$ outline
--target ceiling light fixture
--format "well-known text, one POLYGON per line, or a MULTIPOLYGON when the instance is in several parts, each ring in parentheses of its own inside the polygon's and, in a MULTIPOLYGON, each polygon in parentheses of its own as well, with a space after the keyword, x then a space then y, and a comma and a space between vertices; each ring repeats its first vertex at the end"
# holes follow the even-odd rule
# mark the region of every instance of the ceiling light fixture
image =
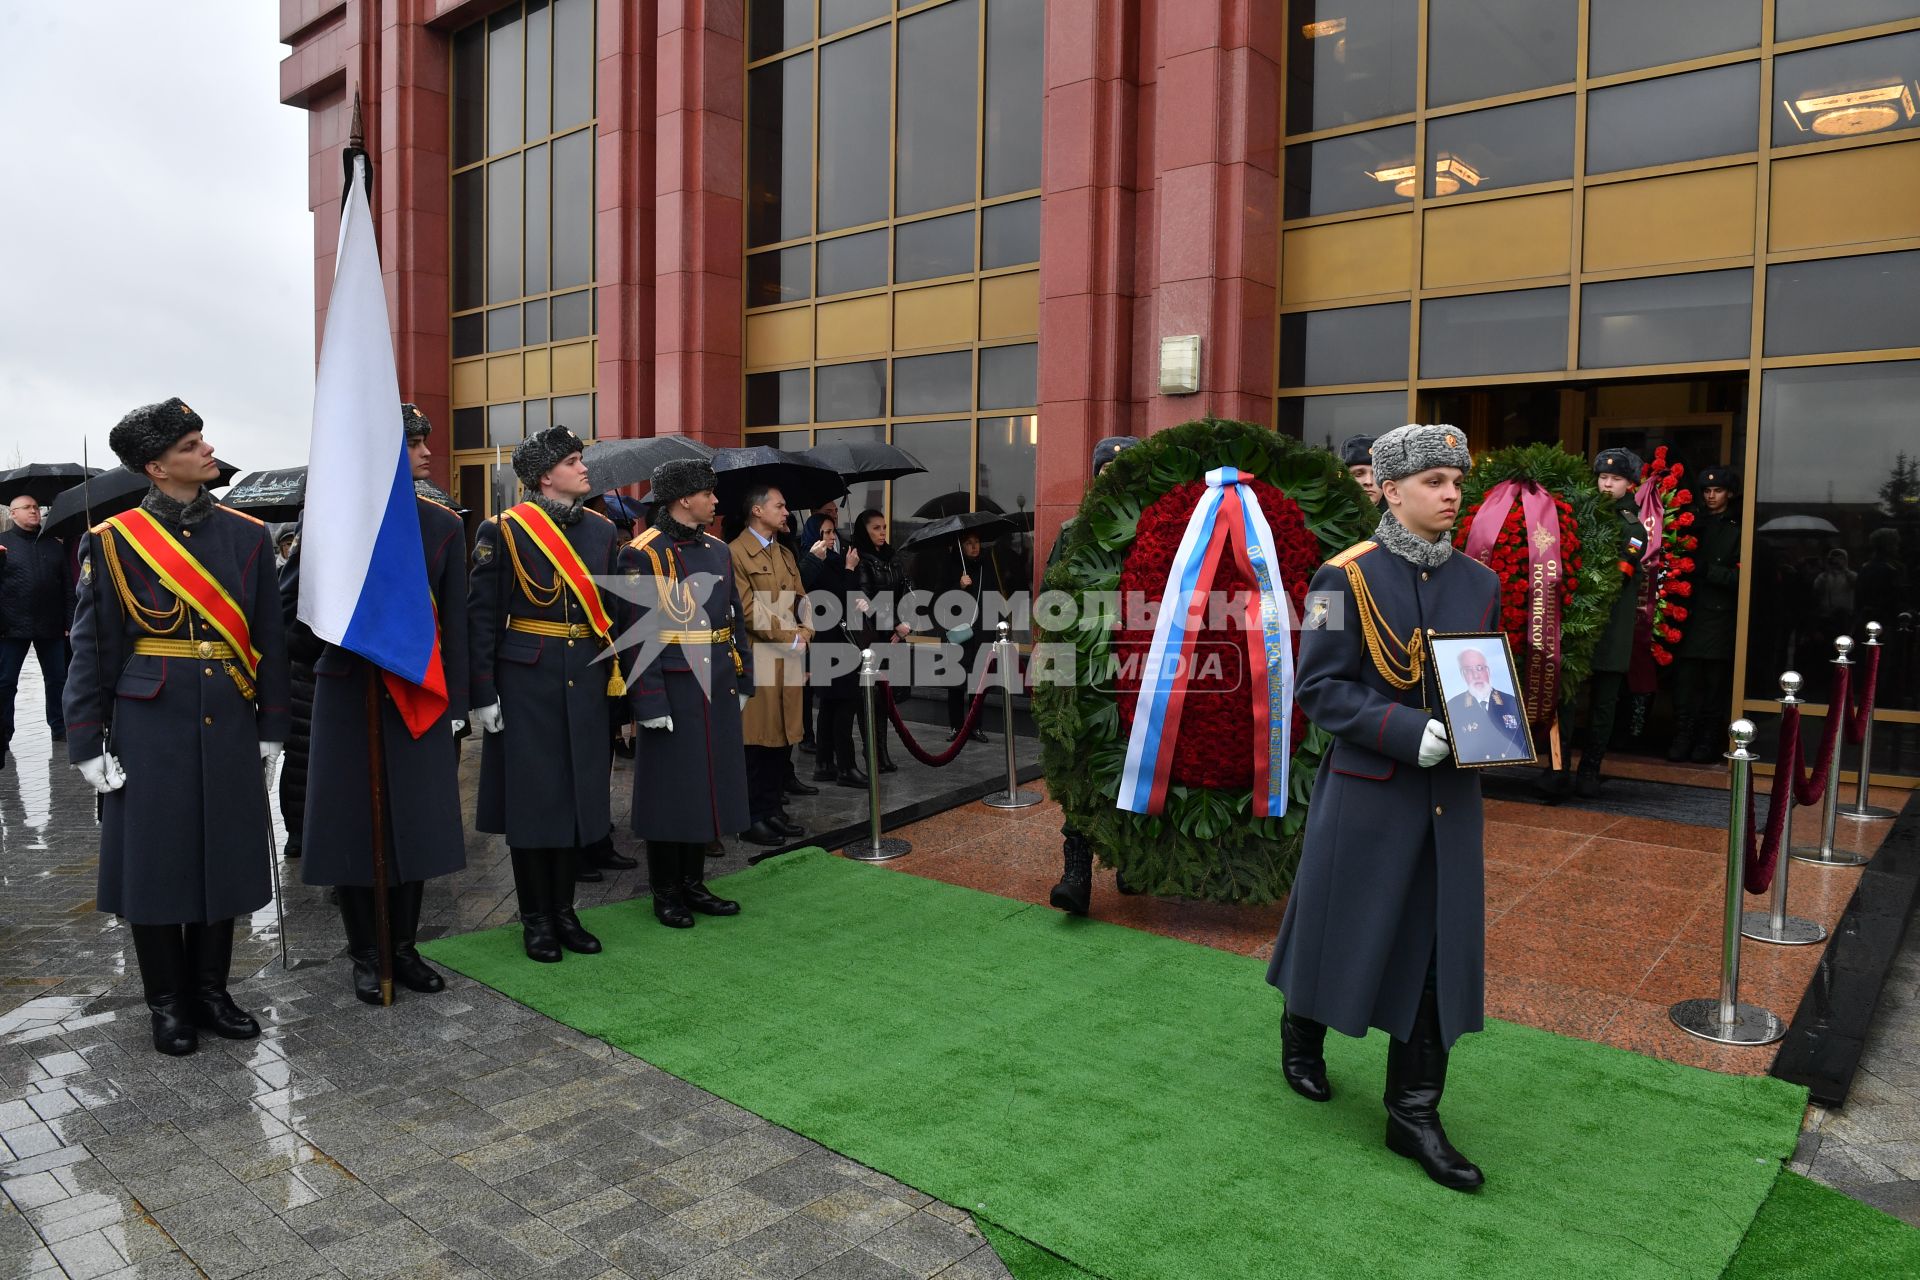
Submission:
MULTIPOLYGON (((1434 163, 1434 196, 1439 197, 1455 194, 1464 186, 1475 187, 1482 181, 1482 176, 1473 166, 1456 156, 1443 156, 1434 163)), ((1383 184, 1391 184, 1396 195, 1410 199, 1416 194, 1417 168, 1410 163, 1368 171, 1368 175, 1383 184)))
POLYGON ((1829 137, 1849 137, 1875 132, 1915 119, 1916 113, 1915 99, 1910 85, 1903 82, 1874 88, 1818 95, 1790 100, 1785 104, 1797 127, 1802 130, 1829 137))
POLYGON ((1347 20, 1342 16, 1304 24, 1302 28, 1303 36, 1308 40, 1344 33, 1347 28, 1347 20))

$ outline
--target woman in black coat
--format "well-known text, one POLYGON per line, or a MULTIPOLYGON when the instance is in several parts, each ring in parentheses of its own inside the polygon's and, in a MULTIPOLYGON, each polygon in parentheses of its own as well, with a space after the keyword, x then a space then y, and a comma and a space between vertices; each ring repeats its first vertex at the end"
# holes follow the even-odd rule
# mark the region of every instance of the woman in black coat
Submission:
POLYGON ((847 611, 846 620, 818 632, 809 647, 809 687, 817 709, 815 782, 831 781, 850 788, 866 789, 869 777, 859 769, 853 746, 853 727, 860 690, 857 664, 849 668, 845 658, 855 642, 847 623, 857 624, 855 609, 868 604, 860 592, 861 554, 839 537, 836 521, 830 517, 820 517, 815 540, 806 550, 806 556, 815 562, 807 579, 810 590, 829 594, 847 611))
MULTIPOLYGON (((990 639, 984 632, 982 602, 986 591, 1006 594, 996 559, 984 548, 977 532, 962 533, 953 548, 933 553, 942 585, 936 601, 950 592, 971 596, 971 603, 961 620, 947 631, 948 643, 958 645, 965 680, 947 687, 947 711, 950 727, 950 743, 963 725, 977 675, 975 663, 980 647, 990 639)), ((988 734, 977 723, 970 739, 982 743, 990 742, 988 734)), ((936 616, 946 616, 936 609, 936 616)))
MULTIPOLYGON (((855 619, 854 641, 865 649, 905 642, 912 629, 898 618, 906 597, 913 589, 904 558, 896 555, 885 515, 878 509, 868 508, 859 513, 850 539, 859 556, 859 589, 871 606, 868 612, 855 619)), ((876 724, 866 724, 864 703, 859 705, 862 734, 873 741, 880 772, 893 773, 897 768, 888 751, 887 721, 881 708, 880 693, 876 689, 876 724)), ((881 666, 876 652, 876 666, 881 666)))

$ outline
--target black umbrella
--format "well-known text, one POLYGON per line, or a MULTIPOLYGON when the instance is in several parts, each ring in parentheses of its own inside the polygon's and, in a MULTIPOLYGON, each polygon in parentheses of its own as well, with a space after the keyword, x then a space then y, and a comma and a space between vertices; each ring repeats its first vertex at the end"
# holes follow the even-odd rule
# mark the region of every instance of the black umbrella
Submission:
POLYGON ((780 490, 791 511, 805 511, 839 497, 847 488, 837 471, 799 455, 763 445, 717 450, 711 460, 718 482, 716 491, 721 501, 723 515, 737 518, 744 515, 742 506, 750 490, 764 483, 780 490))
POLYGON ((638 484, 649 484, 655 468, 663 462, 686 458, 710 460, 716 452, 710 447, 683 435, 661 435, 651 437, 610 439, 597 441, 587 446, 582 455, 592 488, 589 496, 597 496, 610 490, 638 484))
MULTIPOLYGON (((77 484, 61 493, 54 501, 45 526, 53 536, 63 538, 76 536, 88 528, 89 508, 92 522, 97 522, 137 506, 147 491, 150 483, 145 475, 131 472, 121 465, 106 470, 83 485, 77 484)), ((239 469, 216 458, 215 463, 219 470, 218 477, 207 487, 217 488, 230 482, 239 469)))
POLYGON ((902 548, 919 546, 924 547, 939 541, 957 538, 964 534, 971 533, 978 535, 985 541, 1015 530, 1014 522, 1002 514, 981 511, 945 516, 933 520, 913 532, 900 544, 902 548))
POLYGON ((32 463, 0 474, 0 503, 8 503, 20 496, 31 496, 42 506, 51 504, 59 494, 80 483, 84 477, 100 475, 100 469, 83 467, 80 463, 32 463))
POLYGON ((304 505, 307 470, 305 466, 250 473, 232 486, 222 499, 223 503, 270 523, 288 522, 297 519, 304 505))
MULTIPOLYGON (((939 495, 922 503, 912 514, 912 519, 932 519, 969 513, 972 509, 972 496, 964 489, 939 495)), ((981 511, 994 514, 1003 514, 999 506, 991 498, 981 497, 980 502, 981 511)))
POLYGON ((926 468, 910 452, 882 441, 833 441, 800 452, 794 456, 831 468, 847 482, 880 482, 925 472, 926 468))

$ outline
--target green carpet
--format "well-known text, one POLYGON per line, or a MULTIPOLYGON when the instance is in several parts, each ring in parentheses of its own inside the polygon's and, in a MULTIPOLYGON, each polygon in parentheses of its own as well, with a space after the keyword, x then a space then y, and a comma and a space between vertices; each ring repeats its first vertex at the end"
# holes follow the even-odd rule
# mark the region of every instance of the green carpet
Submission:
MULTIPOLYGON (((1920 1231, 1883 1212, 1796 1174, 1784 1170, 1725 1275, 1725 1280, 1866 1280, 1873 1277, 1920 1277, 1920 1231)), ((1014 1271, 1021 1280, 1052 1280, 1047 1272, 1014 1271)))
POLYGON ((1384 1037, 1328 1039, 1335 1101, 1318 1107, 1290 1094, 1276 1069, 1280 1004, 1254 960, 808 851, 769 860, 723 882, 746 912, 681 932, 658 927, 643 900, 585 912, 606 953, 548 966, 523 959, 517 926, 438 941, 425 949, 439 962, 1031 1243, 1016 1272, 1029 1280, 1071 1276, 1070 1266, 1109 1280, 1219 1280, 1286 1275, 1718 1277, 1736 1251, 1795 1141, 1805 1093, 1776 1079, 1724 1077, 1504 1022, 1468 1039, 1456 1055, 1445 1109, 1451 1134, 1489 1173, 1489 1186, 1473 1197, 1445 1191, 1381 1147, 1384 1037))

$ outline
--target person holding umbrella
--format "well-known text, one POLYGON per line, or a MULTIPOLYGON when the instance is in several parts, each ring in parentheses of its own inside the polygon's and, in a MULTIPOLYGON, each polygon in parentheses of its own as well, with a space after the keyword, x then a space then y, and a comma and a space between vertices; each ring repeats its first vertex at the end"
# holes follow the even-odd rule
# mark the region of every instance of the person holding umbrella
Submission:
POLYGON ((852 630, 873 606, 860 591, 861 553, 840 538, 835 515, 817 514, 808 522, 817 535, 806 551, 814 566, 809 586, 828 595, 850 615, 818 634, 809 646, 809 688, 819 709, 815 782, 833 782, 850 789, 866 789, 869 777, 859 769, 853 746, 853 727, 860 688, 858 666, 846 664, 845 657, 853 645, 852 630))
MULTIPOLYGON (((936 578, 944 584, 935 601, 946 602, 949 612, 957 602, 962 607, 958 616, 943 612, 942 619, 953 619, 945 629, 946 641, 958 647, 964 675, 946 689, 947 713, 950 725, 949 743, 957 736, 965 721, 968 699, 974 688, 976 657, 985 640, 982 605, 987 591, 1003 595, 1007 592, 996 559, 984 547, 979 529, 962 530, 949 554, 935 553, 936 578)), ((987 732, 976 723, 970 739, 983 744, 991 742, 987 732)))
POLYGON ((30 492, 14 496, 7 509, 13 525, 0 535, 0 768, 7 763, 15 722, 15 703, 20 673, 30 649, 39 663, 45 692, 45 714, 55 743, 67 737, 62 702, 67 669, 67 637, 73 617, 74 593, 65 546, 44 529, 40 500, 30 492))
MULTIPOLYGON (((889 525, 884 513, 874 507, 859 512, 851 540, 860 557, 858 568, 860 594, 873 606, 861 617, 854 638, 859 647, 878 649, 880 645, 906 641, 912 632, 908 624, 898 619, 901 604, 913 589, 904 560, 896 556, 896 548, 891 544, 889 525)), ((863 723, 863 734, 872 738, 879 771, 888 774, 898 769, 888 752, 887 719, 876 712, 872 723, 863 723)))

